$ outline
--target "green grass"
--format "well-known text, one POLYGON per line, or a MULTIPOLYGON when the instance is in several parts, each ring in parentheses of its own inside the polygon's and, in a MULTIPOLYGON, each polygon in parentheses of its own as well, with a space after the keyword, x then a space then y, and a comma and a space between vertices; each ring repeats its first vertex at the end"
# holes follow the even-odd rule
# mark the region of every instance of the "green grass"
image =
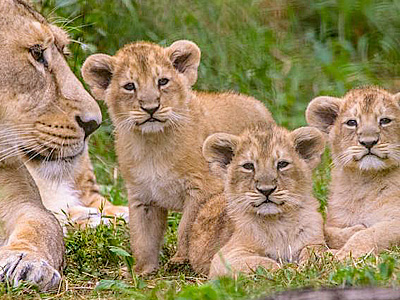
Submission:
MULTIPOLYGON (((304 111, 310 99, 322 94, 341 96, 346 90, 360 85, 378 84, 394 92, 400 81, 400 1, 355 0, 186 0, 34 0, 39 10, 53 22, 69 31, 72 38, 70 66, 78 76, 81 65, 88 55, 98 52, 113 54, 127 42, 146 39, 166 46, 178 39, 191 39, 202 49, 202 57, 196 89, 215 91, 232 90, 251 95, 263 101, 273 114, 279 124, 291 128, 305 125, 304 111)), ((193 273, 188 266, 177 268, 168 264, 168 259, 174 254, 176 243, 176 230, 180 215, 173 212, 168 218, 169 224, 161 257, 162 266, 159 272, 151 278, 142 279, 134 275, 130 278, 126 276, 134 260, 130 255, 127 226, 121 223, 111 228, 103 226, 93 229, 71 232, 66 239, 67 253, 67 265, 62 286, 58 292, 40 294, 26 285, 15 289, 0 286, 0 296, 5 298, 98 299, 127 298, 140 299, 248 299, 284 290, 307 287, 376 285, 385 286, 398 286, 400 278, 399 249, 395 248, 376 257, 342 264, 334 261, 329 254, 304 266, 288 265, 277 271, 271 272, 259 269, 253 275, 232 279, 209 281, 193 273)), ((126 192, 119 174, 113 149, 113 129, 104 106, 101 102, 105 124, 91 138, 91 155, 102 192, 109 200, 117 204, 126 204, 126 192)), ((330 160, 327 152, 322 164, 314 173, 314 191, 321 203, 322 213, 326 204, 328 183, 330 179, 330 160)))

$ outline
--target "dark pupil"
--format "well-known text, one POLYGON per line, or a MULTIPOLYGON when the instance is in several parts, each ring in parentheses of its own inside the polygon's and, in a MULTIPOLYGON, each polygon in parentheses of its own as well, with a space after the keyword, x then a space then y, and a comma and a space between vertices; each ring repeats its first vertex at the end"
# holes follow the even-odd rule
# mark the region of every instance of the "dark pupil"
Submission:
POLYGON ((357 126, 357 121, 353 120, 349 120, 349 122, 348 120, 346 124, 349 126, 353 126, 351 127, 356 126, 357 126))
POLYGON ((158 82, 160 86, 166 85, 169 81, 170 80, 166 78, 162 78, 161 80, 160 78, 158 82))
POLYGON ((387 118, 382 118, 384 119, 381 119, 380 123, 383 124, 387 124, 391 122, 391 120, 387 118))
POLYGON ((247 163, 243 165, 243 169, 244 168, 248 170, 254 170, 254 165, 251 163, 247 163))
POLYGON ((123 87, 127 90, 134 90, 135 88, 135 87, 134 83, 129 83, 127 84, 123 87))
POLYGON ((30 52, 34 59, 40 63, 47 65, 47 63, 44 57, 44 52, 40 45, 34 45, 30 50, 30 52))
POLYGON ((278 162, 278 169, 281 169, 286 167, 286 165, 287 167, 289 163, 288 162, 280 161, 282 162, 278 162))

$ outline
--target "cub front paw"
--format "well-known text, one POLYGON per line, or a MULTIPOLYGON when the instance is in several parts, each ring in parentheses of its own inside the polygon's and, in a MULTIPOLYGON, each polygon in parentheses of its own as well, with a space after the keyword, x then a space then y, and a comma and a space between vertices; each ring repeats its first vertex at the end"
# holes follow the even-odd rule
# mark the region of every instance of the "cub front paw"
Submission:
POLYGON ((10 282, 15 287, 19 285, 23 281, 32 283, 38 286, 40 290, 50 290, 58 287, 61 280, 61 276, 59 272, 48 263, 47 261, 36 254, 23 251, 6 250, 0 251, 0 280, 10 282))
POLYGON ((150 265, 136 265, 134 270, 137 275, 142 276, 147 276, 155 274, 158 270, 158 265, 148 264, 150 265))

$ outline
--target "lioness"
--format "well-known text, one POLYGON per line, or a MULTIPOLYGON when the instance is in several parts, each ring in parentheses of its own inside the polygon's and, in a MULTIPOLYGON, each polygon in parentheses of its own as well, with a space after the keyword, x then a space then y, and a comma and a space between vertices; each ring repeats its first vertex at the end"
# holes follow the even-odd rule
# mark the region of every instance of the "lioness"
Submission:
POLYGON ((178 230, 178 249, 172 261, 181 263, 187 259, 189 230, 200 204, 223 189, 219 179, 209 173, 208 166, 201 153, 203 141, 211 133, 222 131, 238 134, 248 125, 257 122, 273 122, 270 114, 263 104, 252 98, 232 93, 216 93, 194 92, 190 89, 196 82, 201 50, 192 42, 182 40, 174 43, 170 47, 164 48, 152 43, 140 42, 127 45, 120 50, 113 57, 102 54, 91 55, 83 65, 82 74, 97 99, 105 99, 116 130, 116 149, 121 170, 127 187, 130 206, 130 225, 132 241, 132 248, 136 257, 136 272, 143 274, 151 273, 158 268, 158 256, 167 219, 167 210, 184 211, 178 230))
POLYGON ((255 270, 259 266, 267 268, 276 268, 280 262, 297 262, 307 258, 312 248, 324 246, 322 215, 318 211, 319 203, 312 195, 312 169, 318 164, 325 145, 324 137, 320 131, 311 127, 298 128, 292 132, 274 125, 270 127, 257 127, 247 131, 239 136, 223 133, 217 133, 207 138, 203 147, 203 153, 212 168, 218 168, 225 180, 225 194, 213 198, 201 209, 194 224, 190 241, 190 261, 197 272, 204 273, 212 277, 255 270))
POLYGON ((57 179, 40 176, 37 172, 36 168, 27 164, 29 171, 38 187, 44 206, 48 209, 53 212, 63 227, 65 234, 67 229, 67 224, 77 227, 86 227, 84 226, 94 227, 102 223, 108 224, 111 217, 120 217, 128 221, 129 212, 127 206, 115 206, 101 195, 89 156, 87 148, 78 159, 69 175, 57 179))
POLYGON ((309 124, 322 130, 328 134, 331 147, 333 162, 332 178, 325 230, 328 245, 334 249, 338 249, 337 258, 343 260, 349 256, 358 257, 373 251, 377 252, 381 250, 400 243, 400 139, 400 94, 394 95, 378 87, 366 87, 349 91, 343 98, 337 98, 325 96, 318 97, 312 100, 307 108, 306 115, 309 124))
POLYGON ((0 155, 0 279, 13 281, 16 286, 22 279, 38 284, 41 289, 48 289, 58 285, 63 264, 64 247, 62 230, 56 218, 43 206, 38 189, 25 166, 35 170, 40 178, 61 179, 68 175, 75 167, 85 150, 85 139, 101 124, 101 115, 99 107, 70 70, 64 58, 64 53, 68 40, 66 34, 60 29, 51 25, 27 3, 21 0, 1 0, 0 5, 0 132, 1 139, 0 155))

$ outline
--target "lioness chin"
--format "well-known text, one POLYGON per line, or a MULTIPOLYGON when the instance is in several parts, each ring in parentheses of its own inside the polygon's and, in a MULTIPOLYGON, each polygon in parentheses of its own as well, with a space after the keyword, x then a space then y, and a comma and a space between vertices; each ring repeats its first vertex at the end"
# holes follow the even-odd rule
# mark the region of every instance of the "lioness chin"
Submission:
POLYGON ((54 180, 65 178, 73 171, 79 159, 86 150, 86 139, 101 123, 100 109, 68 67, 64 55, 68 42, 67 34, 59 28, 50 24, 26 2, 22 0, 1 0, 0 5, 0 133, 1 140, 0 152, 0 280, 9 281, 16 285, 23 281, 34 283, 44 290, 57 287, 61 278, 60 274, 64 264, 64 247, 62 231, 57 219, 44 207, 38 190, 27 168, 36 170, 39 177, 54 180))
POLYGON ((250 129, 239 136, 223 133, 217 133, 207 138, 203 147, 203 153, 212 168, 218 168, 225 180, 225 193, 212 198, 200 211, 193 226, 190 242, 190 261, 196 271, 214 277, 224 275, 234 275, 240 272, 250 273, 260 266, 272 269, 285 262, 297 262, 305 260, 313 249, 320 251, 324 244, 322 215, 318 212, 319 203, 312 195, 312 169, 318 164, 325 145, 323 134, 313 127, 302 127, 291 132, 276 126, 263 126, 250 129))
POLYGON ((128 192, 130 211, 130 223, 132 246, 136 259, 136 272, 143 274, 151 273, 158 268, 158 256, 166 226, 167 210, 182 211, 183 215, 178 230, 178 249, 172 261, 179 262, 187 261, 188 239, 191 225, 201 204, 222 190, 222 182, 210 172, 201 152, 203 142, 208 135, 220 131, 238 134, 251 124, 273 122, 270 114, 263 104, 253 98, 233 93, 215 93, 195 92, 190 89, 197 80, 197 71, 200 60, 200 49, 191 41, 177 41, 169 47, 164 48, 152 43, 140 42, 127 45, 120 50, 113 57, 102 54, 93 55, 85 61, 82 71, 84 80, 88 83, 97 99, 105 99, 116 131, 116 149, 120 167, 128 192))
POLYGON ((336 254, 337 258, 343 260, 351 256, 355 258, 372 252, 376 253, 395 245, 400 245, 400 169, 400 94, 395 95, 377 87, 367 87, 351 90, 342 98, 322 96, 312 100, 307 109, 306 115, 308 123, 326 132, 329 138, 333 161, 332 177, 325 230, 328 245, 332 248, 338 250, 336 254))

